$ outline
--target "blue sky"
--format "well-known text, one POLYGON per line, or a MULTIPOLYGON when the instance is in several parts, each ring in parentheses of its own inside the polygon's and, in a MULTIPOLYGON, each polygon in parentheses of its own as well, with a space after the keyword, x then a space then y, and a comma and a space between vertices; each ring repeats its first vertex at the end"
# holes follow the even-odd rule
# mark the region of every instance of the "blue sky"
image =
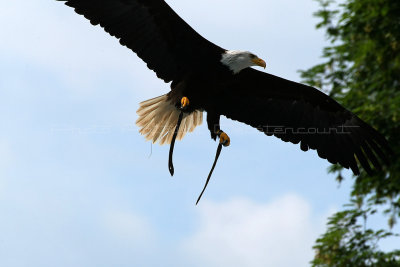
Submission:
MULTIPOLYGON (((216 143, 211 140, 205 124, 176 144, 174 156, 175 176, 171 178, 167 168, 168 146, 150 145, 138 132, 136 111, 139 102, 168 92, 169 87, 155 76, 138 57, 98 27, 94 27, 70 8, 56 1, 1 1, 0 80, 0 266, 272 266, 276 267, 307 266, 313 255, 312 245, 317 236, 324 232, 326 219, 348 199, 350 178, 339 188, 333 176, 326 173, 328 163, 318 158, 315 152, 304 153, 296 146, 262 134, 242 124, 223 119, 222 128, 231 136, 231 147, 224 149, 209 186, 198 207, 194 203, 203 186, 215 154, 216 143)), ((307 68, 319 62, 322 48, 326 43, 323 32, 315 30, 316 19, 311 16, 317 7, 313 0, 264 1, 214 0, 194 1, 168 1, 178 13, 205 37, 225 48, 249 50, 267 61, 267 72, 296 81, 300 80, 297 70, 307 68)))

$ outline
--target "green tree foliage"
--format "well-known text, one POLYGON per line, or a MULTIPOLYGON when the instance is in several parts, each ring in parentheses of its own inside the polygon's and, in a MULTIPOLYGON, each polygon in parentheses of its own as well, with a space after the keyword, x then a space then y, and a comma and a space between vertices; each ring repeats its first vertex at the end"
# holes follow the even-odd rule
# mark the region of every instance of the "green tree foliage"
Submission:
MULTIPOLYGON (((301 72, 304 82, 322 89, 386 136, 395 154, 391 158, 392 163, 381 172, 371 177, 363 171, 355 180, 349 205, 329 219, 327 232, 318 239, 315 248, 317 252, 312 266, 383 266, 400 266, 400 250, 382 252, 379 246, 380 241, 387 238, 397 239, 400 249, 400 238, 395 234, 397 226, 396 222, 400 216, 400 50, 400 0, 347 0, 341 5, 332 0, 317 0, 322 8, 315 15, 322 20, 316 27, 325 29, 330 46, 324 48, 323 55, 324 62, 309 69, 301 72), (372 216, 387 216, 389 225, 383 225, 381 229, 376 230, 368 228, 368 219, 372 216)), ((329 171, 337 173, 339 182, 343 179, 340 166, 333 166, 329 171)))

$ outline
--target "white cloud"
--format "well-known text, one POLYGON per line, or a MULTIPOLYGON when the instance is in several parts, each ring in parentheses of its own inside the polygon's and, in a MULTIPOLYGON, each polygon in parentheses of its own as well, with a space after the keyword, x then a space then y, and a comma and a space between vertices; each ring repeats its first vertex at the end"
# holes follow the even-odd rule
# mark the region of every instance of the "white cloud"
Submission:
MULTIPOLYGON (((181 16, 187 21, 191 21, 190 25, 199 23, 195 29, 204 25, 208 28, 212 29, 216 27, 225 30, 236 30, 240 32, 245 29, 250 29, 263 34, 266 32, 272 32, 276 30, 275 23, 288 13, 293 11, 289 20, 281 21, 279 26, 282 27, 282 22, 287 27, 291 28, 306 25, 303 19, 309 19, 314 11, 307 8, 318 6, 311 1, 285 0, 280 1, 264 0, 253 0, 249 1, 235 0, 221 0, 217 1, 211 0, 198 1, 174 0, 167 0, 168 4, 181 16), (298 20, 294 25, 293 20, 298 20), (304 12, 295 12, 301 10, 304 12)), ((224 32, 219 33, 224 34, 224 32)))
POLYGON ((0 49, 5 58, 15 62, 23 61, 36 67, 50 71, 50 77, 61 78, 73 91, 76 86, 75 93, 84 95, 95 92, 100 83, 109 80, 122 80, 127 83, 146 84, 146 89, 160 92, 162 88, 169 88, 157 79, 155 73, 147 69, 146 64, 130 50, 120 45, 117 39, 112 37, 106 33, 99 26, 94 27, 84 17, 77 14, 72 9, 61 2, 55 1, 46 2, 34 0, 29 2, 16 0, 11 3, 0 2, 0 9, 3 13, 0 17, 0 23, 7 26, 0 28, 0 36, 7 36, 0 41, 0 49), (138 81, 139 75, 142 80, 138 81))
POLYGON ((204 202, 200 204, 199 215, 200 219, 198 231, 183 243, 182 248, 190 264, 198 264, 198 266, 271 266, 278 267, 307 266, 313 255, 312 246, 316 238, 321 231, 323 224, 322 220, 312 218, 310 205, 301 197, 294 195, 286 195, 270 203, 264 204, 258 204, 245 199, 235 199, 228 202, 220 203, 204 202))
POLYGON ((126 241, 136 246, 150 245, 155 241, 154 231, 150 225, 147 219, 131 212, 125 211, 111 210, 106 213, 104 217, 104 224, 105 228, 114 238, 119 240, 126 241))

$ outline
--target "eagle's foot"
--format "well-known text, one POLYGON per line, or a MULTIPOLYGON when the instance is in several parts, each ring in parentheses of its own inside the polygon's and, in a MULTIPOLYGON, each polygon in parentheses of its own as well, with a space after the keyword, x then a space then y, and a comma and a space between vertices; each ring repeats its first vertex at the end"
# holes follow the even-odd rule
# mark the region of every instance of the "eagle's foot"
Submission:
POLYGON ((220 144, 221 144, 226 147, 230 145, 230 139, 228 135, 224 132, 221 130, 220 129, 217 133, 217 135, 220 139, 220 144))
POLYGON ((183 110, 187 108, 189 106, 189 102, 190 103, 188 98, 186 97, 182 97, 181 100, 181 109, 183 109, 183 110))

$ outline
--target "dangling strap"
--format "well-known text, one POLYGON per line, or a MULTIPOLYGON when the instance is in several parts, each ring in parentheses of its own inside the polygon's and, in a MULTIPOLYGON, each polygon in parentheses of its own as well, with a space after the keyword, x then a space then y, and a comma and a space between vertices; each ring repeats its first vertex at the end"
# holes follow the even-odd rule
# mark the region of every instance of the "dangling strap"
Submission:
POLYGON ((222 143, 219 143, 216 154, 215 159, 209 174, 204 187, 202 191, 197 200, 196 205, 197 205, 201 198, 208 184, 213 172, 219 157, 222 149, 222 143))
POLYGON ((172 177, 174 174, 173 157, 173 153, 175 141, 181 124, 183 116, 183 110, 181 110, 176 127, 174 133, 171 143, 169 153, 169 161, 168 163, 169 171, 172 177))

